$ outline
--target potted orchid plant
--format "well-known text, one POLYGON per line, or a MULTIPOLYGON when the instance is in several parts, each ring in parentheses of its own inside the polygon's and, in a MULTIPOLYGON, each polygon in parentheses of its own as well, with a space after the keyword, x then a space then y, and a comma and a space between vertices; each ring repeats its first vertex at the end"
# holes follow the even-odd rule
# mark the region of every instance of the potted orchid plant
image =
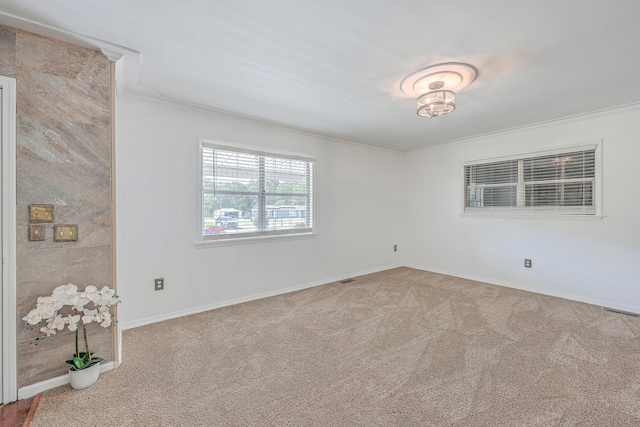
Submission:
POLYGON ((71 331, 75 331, 75 352, 72 359, 66 361, 70 366, 70 380, 72 387, 76 389, 88 387, 97 380, 99 373, 99 363, 105 359, 93 356, 90 350, 87 334, 87 324, 94 322, 105 328, 112 325, 113 319, 111 308, 118 303, 118 297, 113 289, 106 286, 99 290, 95 286, 89 285, 82 292, 72 283, 55 288, 51 296, 38 297, 36 308, 32 310, 22 319, 30 325, 45 324, 39 330, 41 336, 36 339, 36 344, 66 327, 71 331), (85 349, 84 353, 79 351, 79 329, 81 325, 85 349), (84 372, 81 374, 73 374, 77 372, 84 372))

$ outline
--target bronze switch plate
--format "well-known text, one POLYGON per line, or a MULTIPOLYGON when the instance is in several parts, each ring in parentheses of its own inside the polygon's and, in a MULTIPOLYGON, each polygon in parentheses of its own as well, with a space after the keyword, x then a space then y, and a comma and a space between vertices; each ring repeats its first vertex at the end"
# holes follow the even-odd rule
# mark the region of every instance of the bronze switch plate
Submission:
POLYGON ((31 204, 29 206, 29 223, 53 222, 53 205, 31 204))
POLYGON ((54 242, 59 242, 78 241, 78 225, 70 225, 54 225, 54 242))
POLYGON ((30 241, 44 241, 45 239, 45 229, 44 225, 40 224, 29 224, 28 229, 28 234, 29 232, 28 239, 30 241))

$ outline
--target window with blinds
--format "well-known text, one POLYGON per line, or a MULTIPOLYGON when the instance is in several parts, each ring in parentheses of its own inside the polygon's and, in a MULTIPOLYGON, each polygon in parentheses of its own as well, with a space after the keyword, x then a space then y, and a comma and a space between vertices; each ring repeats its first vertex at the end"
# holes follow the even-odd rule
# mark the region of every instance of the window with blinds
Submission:
POLYGON ((203 240, 214 240, 289 234, 309 233, 313 231, 313 159, 244 150, 202 143, 202 232, 203 240))
POLYGON ((468 164, 464 166, 465 198, 464 213, 486 213, 490 212, 531 214, 540 213, 570 214, 577 215, 596 215, 595 197, 596 179, 596 146, 585 148, 571 149, 502 160, 468 164))

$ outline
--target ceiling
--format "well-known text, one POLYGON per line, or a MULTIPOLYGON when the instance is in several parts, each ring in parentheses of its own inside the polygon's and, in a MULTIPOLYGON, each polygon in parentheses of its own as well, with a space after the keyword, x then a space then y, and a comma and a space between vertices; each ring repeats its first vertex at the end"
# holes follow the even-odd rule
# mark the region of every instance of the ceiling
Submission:
POLYGON ((172 1, 144 0, 1 0, 0 23, 92 47, 102 48, 125 55, 118 66, 118 92, 165 97, 325 135, 401 151, 417 149, 511 128, 633 104, 640 102, 638 71, 640 67, 640 1, 542 0, 531 1, 491 0, 436 1, 386 0, 194 0, 172 1), (444 62, 465 62, 479 69, 475 82, 457 94, 456 110, 450 115, 430 119, 416 116, 415 101, 400 91, 400 83, 406 75, 427 66, 444 62))

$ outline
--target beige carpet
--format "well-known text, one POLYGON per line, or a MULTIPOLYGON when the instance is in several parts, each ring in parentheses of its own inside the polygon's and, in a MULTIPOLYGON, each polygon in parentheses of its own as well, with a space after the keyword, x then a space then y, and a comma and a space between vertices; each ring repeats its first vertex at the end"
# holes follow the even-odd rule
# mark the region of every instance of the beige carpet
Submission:
POLYGON ((124 331, 122 367, 105 374, 89 389, 75 392, 66 386, 45 392, 31 426, 520 426, 609 426, 640 425, 640 318, 609 312, 599 307, 407 268, 400 268, 356 278, 355 282, 331 284, 124 331))

